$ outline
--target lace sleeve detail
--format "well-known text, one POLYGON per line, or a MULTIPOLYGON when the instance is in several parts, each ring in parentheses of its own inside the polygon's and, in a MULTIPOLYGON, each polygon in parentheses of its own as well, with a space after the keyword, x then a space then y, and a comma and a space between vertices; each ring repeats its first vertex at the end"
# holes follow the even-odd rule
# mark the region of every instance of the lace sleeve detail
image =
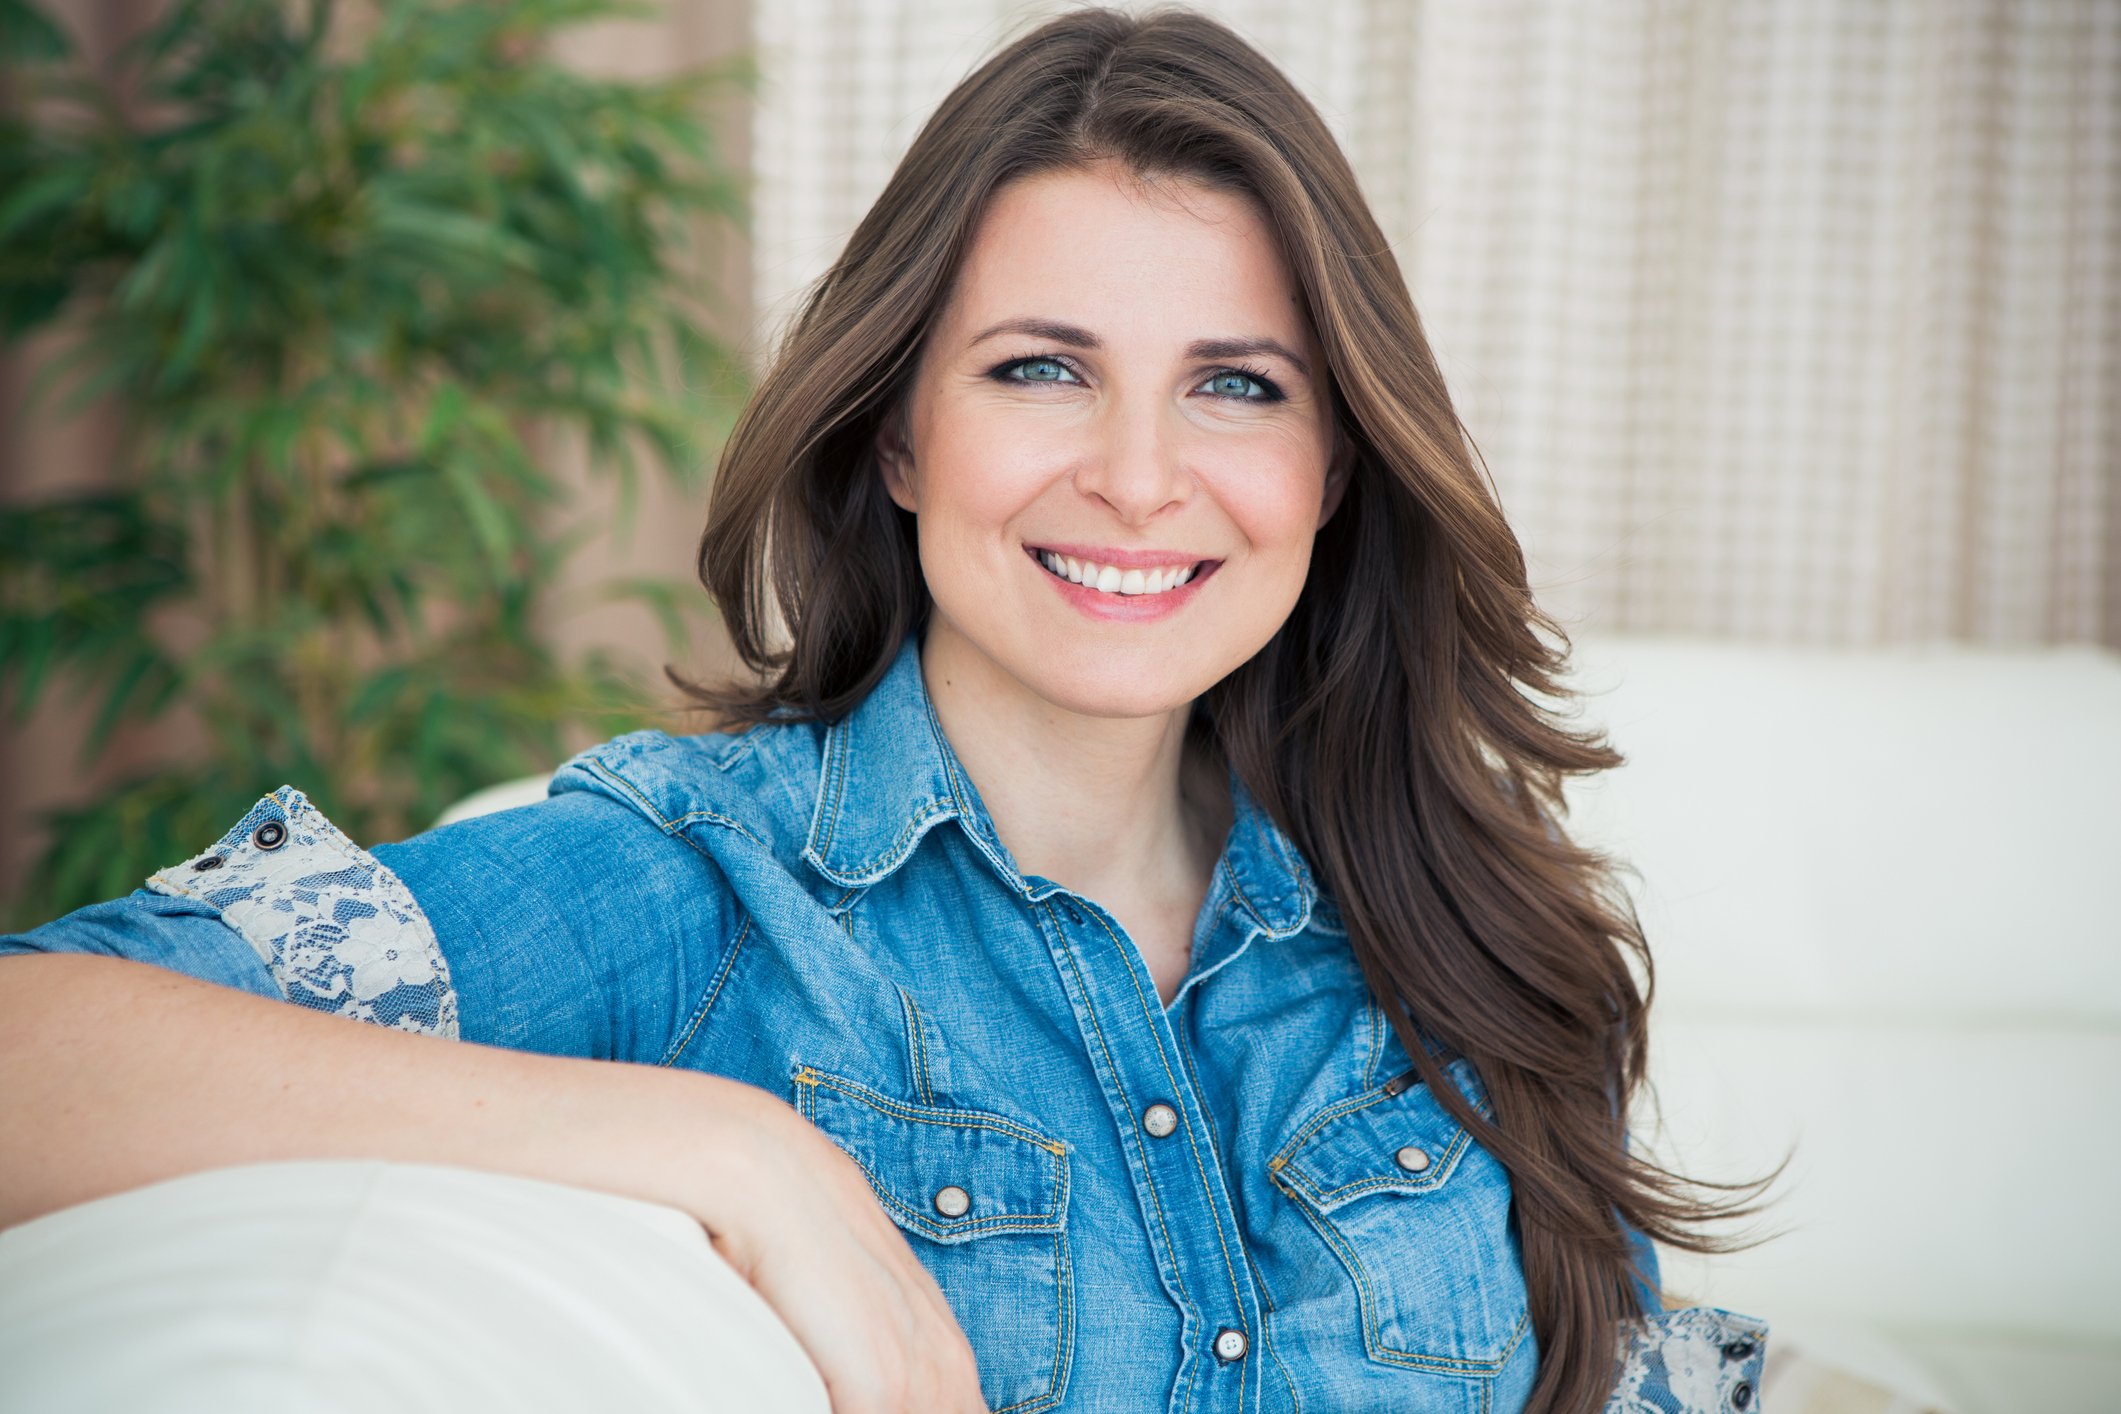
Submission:
POLYGON ((1626 1340, 1619 1382, 1605 1409, 1605 1414, 1760 1414, 1759 1384, 1769 1326, 1757 1319, 1707 1307, 1694 1307, 1661 1313, 1632 1324, 1626 1340))
POLYGON ((346 837, 300 791, 286 785, 261 800, 212 848, 147 880, 149 890, 205 902, 254 949, 289 1002, 375 1024, 454 1039, 459 1035, 457 997, 433 929, 410 892, 393 872, 346 837))

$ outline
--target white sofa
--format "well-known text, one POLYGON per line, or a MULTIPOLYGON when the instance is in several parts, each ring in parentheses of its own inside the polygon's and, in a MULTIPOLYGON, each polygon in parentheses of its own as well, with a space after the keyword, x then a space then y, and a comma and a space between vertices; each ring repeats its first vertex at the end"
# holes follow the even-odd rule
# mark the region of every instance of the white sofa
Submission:
POLYGON ((2121 825, 2121 657, 2092 648, 1824 650, 1585 635, 1576 644, 1584 719, 1603 723, 1629 764, 1571 790, 1575 834, 1630 860, 1642 876, 1630 886, 1658 964, 1651 1070, 1664 1113, 1655 1152, 1705 1177, 1755 1174, 1792 1154, 1780 1198, 1760 1226, 1782 1234, 1747 1252, 1707 1260, 1665 1253, 1667 1284, 1682 1294, 1771 1319, 1778 1349, 1802 1348, 1962 1414, 2111 1414, 2121 1400, 2121 825))
MULTIPOLYGON (((1575 645, 1582 718, 1603 724, 1629 763, 1571 788, 1571 830, 1635 866, 1630 888, 1658 962, 1651 1056, 1662 1124, 1645 1111, 1644 1139, 1671 1165, 1704 1177, 1741 1178, 1792 1160, 1759 1231, 1780 1233, 1752 1250, 1711 1259, 1665 1252, 1667 1286, 1677 1294, 1770 1319, 1780 1355, 1795 1349, 1950 1414, 2112 1414, 2121 1398, 2121 1058, 2121 657, 2093 648, 1825 650, 1666 638, 1582 635, 1575 645)), ((537 778, 496 787, 457 806, 447 820, 540 798, 537 778)))

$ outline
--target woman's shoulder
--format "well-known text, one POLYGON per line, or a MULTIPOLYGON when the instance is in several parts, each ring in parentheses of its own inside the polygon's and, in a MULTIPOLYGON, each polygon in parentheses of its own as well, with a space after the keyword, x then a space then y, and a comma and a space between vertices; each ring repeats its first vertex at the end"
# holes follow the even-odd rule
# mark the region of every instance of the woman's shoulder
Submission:
POLYGON ((737 730, 676 735, 656 728, 631 731, 583 750, 563 764, 552 778, 548 793, 592 792, 628 805, 665 834, 690 834, 702 829, 731 831, 775 850, 792 840, 799 851, 813 814, 824 754, 824 726, 814 722, 790 719, 769 721, 737 730))

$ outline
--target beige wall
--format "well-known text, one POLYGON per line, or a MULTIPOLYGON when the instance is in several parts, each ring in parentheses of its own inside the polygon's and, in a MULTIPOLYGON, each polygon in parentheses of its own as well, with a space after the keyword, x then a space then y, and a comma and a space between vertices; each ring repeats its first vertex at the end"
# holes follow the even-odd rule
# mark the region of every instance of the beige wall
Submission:
MULTIPOLYGON (((0 725, 0 897, 10 896, 43 842, 40 815, 84 799, 196 741, 196 729, 176 719, 151 732, 123 732, 93 763, 80 760, 86 715, 60 686, 29 723, 0 725)), ((57 417, 48 400, 29 406, 29 385, 59 343, 49 336, 0 356, 0 500, 30 500, 108 480, 121 450, 121 410, 106 405, 67 421, 57 417)), ((595 72, 647 77, 743 51, 750 46, 750 10, 744 0, 675 0, 660 19, 589 26, 564 40, 563 55, 595 72)), ((660 575, 691 582, 694 547, 704 510, 700 497, 645 483, 629 543, 591 545, 571 564, 567 589, 591 585, 615 573, 660 575)), ((664 661, 661 633, 645 611, 621 605, 553 618, 553 634, 566 651, 600 645, 652 665, 664 661)), ((741 342, 751 329, 749 244, 741 233, 703 231, 700 278, 711 290, 723 336, 741 342)), ((47 0, 47 11, 61 16, 92 63, 100 60, 151 21, 158 7, 149 0, 47 0)), ((747 171, 751 142, 749 101, 735 94, 713 115, 729 161, 747 171)), ((703 598, 687 668, 711 672, 729 664, 728 651, 703 598)), ((587 504, 614 499, 615 487, 590 477, 579 456, 554 448, 551 459, 587 504)))

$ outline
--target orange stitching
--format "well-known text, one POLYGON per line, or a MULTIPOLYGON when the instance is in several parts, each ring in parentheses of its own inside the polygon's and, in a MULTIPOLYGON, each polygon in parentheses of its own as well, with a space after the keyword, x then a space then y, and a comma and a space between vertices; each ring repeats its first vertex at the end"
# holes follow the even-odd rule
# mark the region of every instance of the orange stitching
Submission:
MULTIPOLYGON (((1131 1122, 1133 1102, 1127 1092, 1118 1067, 1112 1056, 1093 1002, 1075 960, 1073 948, 1064 944, 1063 955, 1075 980, 1115 1087, 1119 1089, 1130 1118, 1127 1128, 1137 1148, 1143 1173, 1171 1261, 1172 1276, 1189 1314, 1198 1315, 1200 1310, 1186 1289, 1182 1271, 1176 1257, 1176 1244, 1171 1234, 1145 1147, 1142 1143, 1139 1126, 1131 1122)), ((1057 933, 1059 925, 1052 919, 1053 907, 1050 902, 1043 905, 1057 933)))
MULTIPOLYGON (((1233 1297, 1241 1313, 1245 1311, 1244 1287, 1236 1280, 1228 1245, 1215 1199, 1215 1190, 1202 1163, 1198 1144, 1191 1124, 1185 1124, 1189 1151, 1202 1182, 1233 1297)), ((1174 1091, 1180 1086, 1156 1030, 1156 1014, 1151 1012, 1138 975, 1132 965, 1127 965, 1127 972, 1151 1028, 1151 1040, 1155 1044, 1159 1060, 1174 1091)), ((1088 913, 1119 952, 1123 965, 1127 961, 1119 937, 1094 913, 1088 913)))
POLYGON ((817 1076, 814 1082, 840 1091, 885 1113, 910 1121, 946 1127, 989 1129, 1031 1144, 1050 1153, 1063 1154, 1065 1150, 1053 1141, 1004 1116, 972 1109, 923 1108, 898 1101, 843 1077, 824 1072, 813 1072, 806 1066, 804 1070, 817 1076))
POLYGON ((900 985, 896 989, 906 1010, 909 1056, 914 1072, 914 1079, 924 1104, 933 1105, 933 1094, 926 1060, 925 1031, 918 1006, 907 989, 900 985))
POLYGON ((752 919, 747 914, 706 996, 700 1005, 685 1033, 660 1064, 665 1067, 673 1066, 689 1047, 693 1037, 712 1009, 747 938, 752 919))
POLYGON ((1384 1363, 1435 1373, 1489 1377, 1500 1372, 1519 1343, 1529 1316, 1529 1309, 1520 1316, 1517 1327, 1504 1351, 1493 1360, 1474 1360, 1401 1351, 1384 1343, 1376 1324, 1375 1309, 1378 1304, 1365 1268, 1346 1236, 1299 1194, 1279 1182, 1275 1185, 1291 1198, 1305 1217, 1339 1257, 1357 1285, 1359 1306, 1363 1321, 1365 1346, 1372 1358, 1384 1363))

